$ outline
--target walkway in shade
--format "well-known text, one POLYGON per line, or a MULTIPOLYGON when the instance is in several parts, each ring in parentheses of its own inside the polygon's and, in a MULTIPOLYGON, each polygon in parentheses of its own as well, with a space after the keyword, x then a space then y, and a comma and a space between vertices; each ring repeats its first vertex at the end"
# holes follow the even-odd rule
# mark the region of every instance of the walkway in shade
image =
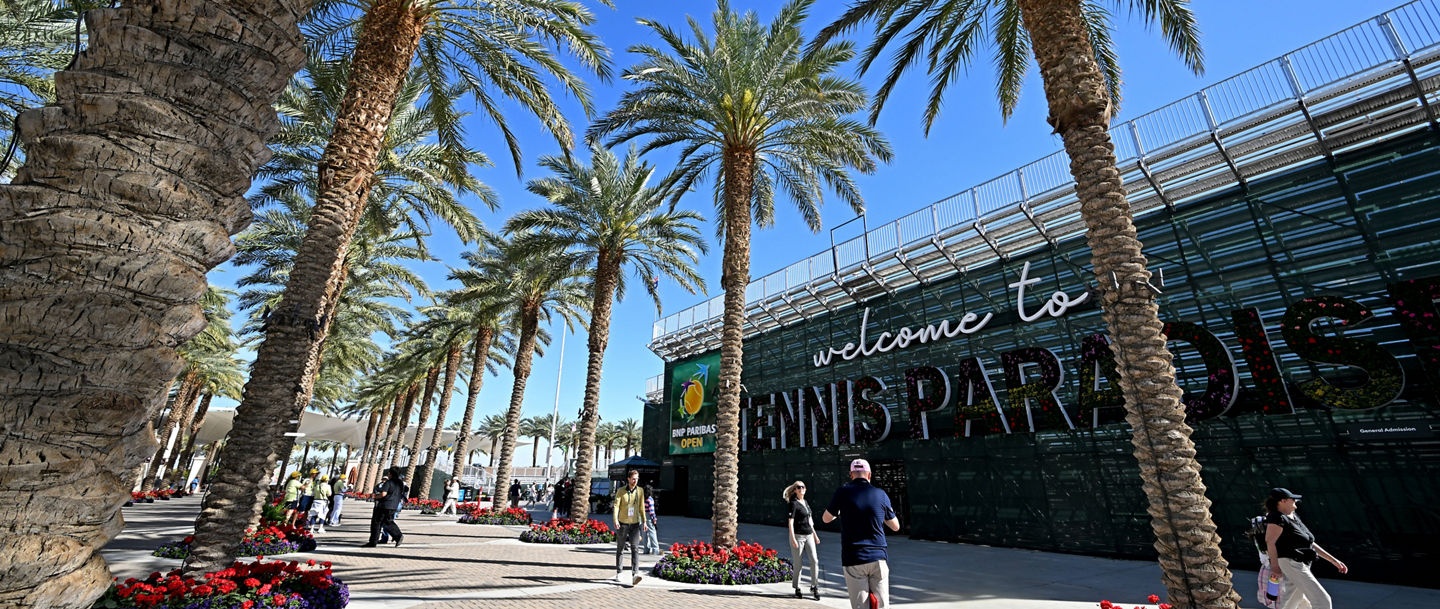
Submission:
MULTIPOLYGON (((345 524, 320 536, 317 551, 280 557, 332 561, 336 575, 350 585, 353 609, 450 609, 616 607, 683 609, 778 607, 846 607, 839 569, 838 534, 823 534, 819 548, 826 581, 821 602, 793 599, 789 583, 731 587, 683 585, 648 577, 635 589, 613 582, 613 547, 529 545, 515 539, 523 528, 457 524, 453 518, 404 512, 398 522, 407 535, 403 547, 359 548, 368 534, 369 504, 349 500, 345 524)), ((955 607, 965 609, 1092 609, 1101 598, 1136 607, 1149 593, 1161 594, 1159 569, 1153 562, 1117 560, 1033 551, 891 538, 892 602, 905 607, 955 607)), ((125 508, 126 528, 103 552, 118 577, 136 577, 177 567, 180 561, 148 556, 156 545, 188 535, 199 507, 198 497, 125 508)), ((1323 579, 1337 606, 1346 609, 1388 609, 1392 607, 1440 607, 1440 590, 1323 579)), ((661 517, 661 544, 710 537, 709 520, 661 517)), ((785 546, 784 528, 741 524, 741 538, 775 548, 785 546)), ((1255 572, 1234 574, 1246 608, 1255 608, 1255 572)), ((642 556, 642 575, 657 558, 642 556)), ((535 510, 536 520, 550 517, 535 510)))

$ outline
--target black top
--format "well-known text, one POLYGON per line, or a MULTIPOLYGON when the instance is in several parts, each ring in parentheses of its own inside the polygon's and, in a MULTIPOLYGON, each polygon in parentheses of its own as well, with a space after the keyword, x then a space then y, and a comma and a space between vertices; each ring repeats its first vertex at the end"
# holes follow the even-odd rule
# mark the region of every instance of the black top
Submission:
POLYGON ((1285 558, 1308 564, 1314 561, 1318 555, 1311 547, 1315 540, 1314 535, 1299 518, 1298 514, 1293 514, 1288 517, 1278 512, 1269 512, 1264 519, 1266 523, 1282 527, 1282 533, 1276 541, 1276 548, 1278 557, 1285 558))
POLYGON ((797 536, 804 535, 809 535, 813 533, 812 522, 812 512, 810 507, 805 500, 797 499, 792 499, 789 503, 789 510, 787 518, 793 519, 793 531, 797 536))
POLYGON ((380 491, 387 494, 380 501, 380 505, 383 509, 398 510, 403 502, 408 489, 402 482, 394 479, 389 479, 381 486, 380 491))

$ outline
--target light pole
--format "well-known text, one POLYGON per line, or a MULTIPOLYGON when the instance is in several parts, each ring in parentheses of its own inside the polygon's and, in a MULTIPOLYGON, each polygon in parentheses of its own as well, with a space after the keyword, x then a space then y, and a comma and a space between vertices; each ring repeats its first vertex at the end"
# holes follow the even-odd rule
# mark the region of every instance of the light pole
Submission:
MULTIPOLYGON (((549 484, 551 477, 551 466, 553 455, 553 448, 557 432, 558 418, 558 408, 563 370, 563 364, 565 345, 568 334, 568 327, 562 330, 562 341, 557 369, 557 376, 555 396, 551 422, 552 426, 547 446, 547 456, 545 470, 545 484, 549 484)), ((538 451, 538 440, 534 449, 538 451)))

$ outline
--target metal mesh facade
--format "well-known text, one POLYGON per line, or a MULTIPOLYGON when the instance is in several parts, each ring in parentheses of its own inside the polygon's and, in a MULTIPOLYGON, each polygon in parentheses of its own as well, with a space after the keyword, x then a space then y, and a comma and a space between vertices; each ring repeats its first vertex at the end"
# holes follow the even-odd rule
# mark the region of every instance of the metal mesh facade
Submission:
MULTIPOLYGON (((1377 441, 1354 441, 1346 426, 1358 422, 1394 421, 1426 430, 1440 422, 1438 390, 1429 384, 1388 303, 1388 283, 1440 276, 1440 136, 1428 129, 1143 217, 1138 226, 1151 266, 1165 269, 1161 319, 1199 323, 1220 338, 1234 355, 1241 389, 1235 405, 1222 417, 1196 422, 1194 437, 1227 558, 1235 568, 1255 568, 1256 552, 1242 533, 1269 488, 1282 485, 1307 495, 1302 511, 1323 544, 1345 560, 1357 579, 1438 586, 1427 574, 1440 564, 1440 441, 1430 438, 1377 441), (1407 377, 1404 395, 1385 407, 1363 411, 1331 411, 1306 400, 1294 386, 1319 375, 1337 384, 1364 382, 1356 369, 1302 361, 1279 336, 1279 322, 1286 308, 1305 298, 1330 295, 1348 297, 1374 310, 1377 317, 1343 336, 1377 341, 1400 360, 1407 377), (1258 308, 1299 413, 1267 416, 1236 341, 1231 310, 1258 308)), ((871 341, 878 329, 918 326, 990 311, 997 316, 979 333, 815 368, 813 353, 858 339, 858 307, 770 331, 746 340, 744 386, 753 396, 875 375, 890 387, 880 398, 894 419, 891 437, 881 444, 794 448, 741 455, 740 519, 783 525, 782 488, 796 478, 805 479, 820 504, 845 480, 844 462, 863 455, 877 467, 877 482, 894 496, 909 534, 921 538, 1133 558, 1153 557, 1153 537, 1126 424, 1115 422, 1084 431, 1047 431, 963 438, 908 439, 904 373, 917 365, 947 368, 972 355, 983 361, 1002 404, 1006 399, 999 353, 1023 347, 1045 347, 1058 355, 1066 378, 1056 395, 1068 407, 1076 402, 1081 337, 1105 331, 1098 310, 1089 305, 1043 323, 1020 323, 1010 287, 1025 262, 1045 282, 1032 287, 1033 303, 1056 289, 1071 292, 1093 283, 1085 241, 1076 237, 1037 252, 862 303, 870 309, 871 341)), ((665 499, 667 511, 710 516, 711 456, 669 456, 667 408, 646 409, 645 455, 665 462, 661 485, 686 495, 665 499)), ((1171 341, 1182 386, 1188 393, 1205 390, 1206 369, 1190 344, 1171 341)))

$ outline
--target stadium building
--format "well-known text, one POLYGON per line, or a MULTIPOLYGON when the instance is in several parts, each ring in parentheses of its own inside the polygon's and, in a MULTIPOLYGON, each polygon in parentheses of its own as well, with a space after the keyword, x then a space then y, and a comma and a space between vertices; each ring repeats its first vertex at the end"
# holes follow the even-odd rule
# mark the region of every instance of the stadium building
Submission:
MULTIPOLYGON (((1437 587, 1430 574, 1440 563, 1440 415, 1440 1, 1423 0, 1390 11, 1111 129, 1151 270, 1164 273, 1155 284, 1225 554, 1234 568, 1255 568, 1257 552, 1242 534, 1269 488, 1281 485, 1305 494, 1304 517, 1360 579, 1437 587)), ((780 489, 803 478, 821 503, 844 481, 847 460, 863 455, 873 463, 911 537, 1130 558, 1154 557, 1153 537, 1118 393, 1067 158, 1059 152, 878 227, 863 218, 836 228, 834 247, 753 281, 749 287, 742 402, 741 521, 783 525, 780 489)), ((644 454, 662 463, 663 510, 709 518, 722 303, 718 297, 656 322, 651 348, 665 360, 664 374, 649 387, 644 454)))

